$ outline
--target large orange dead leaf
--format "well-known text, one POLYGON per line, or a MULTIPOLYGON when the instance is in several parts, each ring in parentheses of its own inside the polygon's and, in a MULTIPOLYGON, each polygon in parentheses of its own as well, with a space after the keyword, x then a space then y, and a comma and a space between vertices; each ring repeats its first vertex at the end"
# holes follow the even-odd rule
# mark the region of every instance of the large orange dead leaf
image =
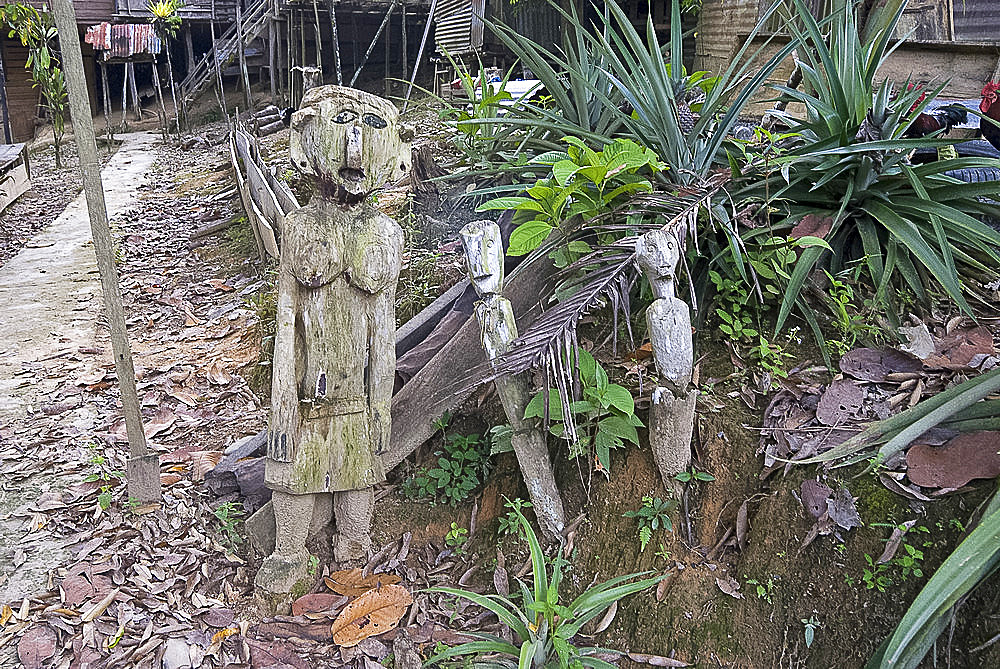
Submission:
POLYGON ((351 597, 359 596, 381 585, 394 585, 399 583, 401 579, 394 574, 384 573, 371 574, 365 577, 361 568, 355 568, 335 572, 324 578, 327 587, 339 594, 351 597))
POLYGON ((412 602, 412 596, 406 588, 398 585, 384 585, 363 594, 347 606, 333 622, 331 630, 335 643, 344 647, 350 647, 371 636, 375 636, 394 629, 412 602))

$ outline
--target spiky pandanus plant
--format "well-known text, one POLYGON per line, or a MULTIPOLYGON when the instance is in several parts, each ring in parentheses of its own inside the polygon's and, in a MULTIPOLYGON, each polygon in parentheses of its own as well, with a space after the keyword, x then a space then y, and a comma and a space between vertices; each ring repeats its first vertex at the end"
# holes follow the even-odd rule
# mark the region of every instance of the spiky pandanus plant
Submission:
POLYGON ((183 21, 178 14, 179 9, 184 6, 183 0, 148 0, 146 9, 152 14, 151 22, 164 47, 168 72, 168 80, 177 127, 178 141, 180 137, 180 118, 175 87, 175 82, 169 45, 170 40, 174 39, 183 21))

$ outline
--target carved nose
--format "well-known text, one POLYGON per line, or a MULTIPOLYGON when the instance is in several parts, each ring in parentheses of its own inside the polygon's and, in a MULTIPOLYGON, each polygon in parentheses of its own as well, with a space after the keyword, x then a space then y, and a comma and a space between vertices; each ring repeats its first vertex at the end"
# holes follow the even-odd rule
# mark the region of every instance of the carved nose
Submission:
POLYGON ((363 170, 362 159, 362 130, 360 126, 354 125, 347 130, 346 154, 346 167, 355 170, 363 170))

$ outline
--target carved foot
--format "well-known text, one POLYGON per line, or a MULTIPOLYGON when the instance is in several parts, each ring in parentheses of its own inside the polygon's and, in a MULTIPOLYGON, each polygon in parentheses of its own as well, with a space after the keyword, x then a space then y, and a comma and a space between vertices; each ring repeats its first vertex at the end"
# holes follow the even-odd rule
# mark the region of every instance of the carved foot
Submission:
POLYGON ((333 550, 334 560, 339 563, 343 563, 367 558, 372 545, 370 537, 366 536, 361 538, 352 538, 340 533, 334 535, 333 540, 333 550))
POLYGON ((287 555, 275 553, 265 559, 255 578, 255 585, 258 590, 270 596, 278 595, 285 596, 303 595, 308 589, 310 578, 308 574, 310 554, 304 550, 298 553, 287 555))

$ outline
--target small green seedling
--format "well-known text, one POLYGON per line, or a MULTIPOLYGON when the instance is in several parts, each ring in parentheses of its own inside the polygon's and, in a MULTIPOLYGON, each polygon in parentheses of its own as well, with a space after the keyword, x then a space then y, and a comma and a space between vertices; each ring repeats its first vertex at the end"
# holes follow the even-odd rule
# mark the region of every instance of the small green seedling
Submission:
POLYGON ((468 529, 458 526, 456 522, 452 522, 449 530, 445 536, 445 542, 447 546, 453 548, 456 554, 460 554, 464 552, 464 545, 468 540, 468 529))
POLYGON ((672 523, 669 515, 677 506, 677 500, 669 500, 665 501, 658 497, 644 496, 642 506, 637 510, 625 512, 622 517, 634 518, 639 526, 640 552, 644 552, 645 548, 650 540, 654 531, 662 527, 672 532, 672 523))
POLYGON ((505 507, 511 510, 504 516, 499 518, 499 534, 502 536, 509 536, 517 534, 520 530, 519 514, 523 509, 532 507, 532 503, 516 497, 514 500, 506 500, 505 507))
POLYGON ((807 619, 801 619, 801 621, 804 626, 804 635, 807 648, 811 648, 813 642, 815 637, 815 630, 821 625, 814 615, 807 619))
POLYGON ((685 483, 692 481, 710 482, 716 480, 714 476, 708 472, 699 470, 693 466, 690 470, 677 474, 674 478, 679 481, 685 483))

